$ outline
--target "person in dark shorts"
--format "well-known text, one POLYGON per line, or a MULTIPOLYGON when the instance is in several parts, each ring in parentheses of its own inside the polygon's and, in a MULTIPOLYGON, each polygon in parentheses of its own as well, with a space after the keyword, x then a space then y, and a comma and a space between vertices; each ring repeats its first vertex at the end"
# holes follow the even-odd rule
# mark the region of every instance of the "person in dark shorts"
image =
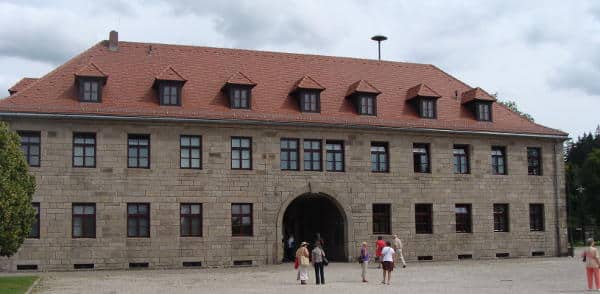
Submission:
POLYGON ((382 250, 381 252, 382 256, 381 255, 382 260, 383 276, 382 284, 390 284, 391 274, 394 268, 394 258, 395 252, 393 248, 391 246, 391 242, 387 241, 385 246, 382 250), (387 283, 386 280, 386 274, 387 276, 387 283))

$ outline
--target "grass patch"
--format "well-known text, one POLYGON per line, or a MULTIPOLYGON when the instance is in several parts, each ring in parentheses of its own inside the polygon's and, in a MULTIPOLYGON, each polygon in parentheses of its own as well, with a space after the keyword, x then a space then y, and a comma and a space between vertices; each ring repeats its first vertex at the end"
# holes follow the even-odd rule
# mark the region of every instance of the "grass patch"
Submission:
POLYGON ((25 293, 29 288, 39 277, 33 276, 8 276, 6 277, 0 277, 0 294, 18 294, 25 293))

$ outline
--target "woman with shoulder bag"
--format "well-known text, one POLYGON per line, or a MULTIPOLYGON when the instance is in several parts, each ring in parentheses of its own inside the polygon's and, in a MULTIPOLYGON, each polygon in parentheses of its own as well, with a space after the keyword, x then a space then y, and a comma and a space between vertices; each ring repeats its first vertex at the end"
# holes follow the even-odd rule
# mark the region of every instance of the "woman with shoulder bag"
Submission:
POLYGON ((360 254, 358 258, 358 260, 361 265, 361 272, 362 282, 368 282, 366 278, 367 269, 369 261, 369 257, 370 258, 366 242, 363 242, 361 247, 360 250, 360 254))
POLYGON ((307 242, 302 242, 300 247, 299 248, 296 252, 296 257, 298 260, 298 279, 300 280, 301 284, 305 284, 308 279, 308 268, 310 265, 309 252, 307 248, 308 244, 307 242))
POLYGON ((593 281, 595 280, 596 289, 600 292, 600 256, 597 249, 594 246, 594 242, 593 238, 589 238, 586 243, 589 247, 585 249, 585 250, 582 254, 583 260, 586 264, 586 272, 587 276, 588 288, 590 291, 593 290, 593 281))

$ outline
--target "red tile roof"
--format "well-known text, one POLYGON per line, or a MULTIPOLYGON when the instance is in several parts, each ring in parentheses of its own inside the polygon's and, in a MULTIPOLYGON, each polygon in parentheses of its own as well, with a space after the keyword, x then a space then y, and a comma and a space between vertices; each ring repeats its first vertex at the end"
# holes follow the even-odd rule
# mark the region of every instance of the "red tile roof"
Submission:
POLYGON ((98 68, 94 63, 90 62, 79 69, 75 74, 75 76, 86 77, 97 77, 104 78, 108 76, 98 68))
POLYGON ((407 91, 407 99, 409 100, 418 97, 424 97, 439 98, 442 96, 436 92, 425 84, 421 83, 411 88, 407 91))
POLYGON ((379 95, 382 92, 380 91, 368 82, 362 79, 361 79, 350 85, 346 94, 346 96, 349 96, 355 93, 367 93, 379 95))
POLYGON ((156 80, 171 81, 180 81, 185 82, 186 80, 183 76, 173 69, 173 67, 169 66, 159 73, 155 78, 156 80))
POLYGON ((398 128, 496 132, 567 136, 564 132, 532 123, 498 103, 493 103, 493 122, 476 121, 474 116, 455 94, 470 91, 471 87, 432 65, 323 56, 159 44, 120 42, 118 51, 110 51, 105 40, 97 44, 10 97, 0 100, 0 113, 85 114, 89 115, 166 118, 260 121, 283 123, 315 123, 342 126, 376 126, 398 128), (76 96, 74 74, 92 63, 109 77, 102 91, 102 103, 80 103, 76 96), (231 109, 221 89, 234 72, 243 72, 257 84, 252 91, 252 110, 231 109), (289 95, 297 81, 308 74, 326 89, 321 92, 321 113, 301 113, 296 100, 289 95), (437 101, 438 119, 421 119, 407 101, 407 90, 421 83, 425 84, 441 96, 437 101), (181 106, 159 106, 156 92, 152 87, 155 79, 163 75, 184 77, 187 81, 183 88, 181 106), (370 91, 377 94, 377 116, 358 116, 350 100, 345 98, 349 89, 353 91, 370 91))
POLYGON ((325 88, 311 77, 309 75, 305 75, 300 79, 297 82, 294 88, 297 89, 305 89, 322 90, 320 91, 325 90, 325 88))
POLYGON ((10 95, 12 95, 24 89, 32 84, 38 80, 38 78, 31 78, 25 77, 8 89, 10 95))
POLYGON ((255 86, 257 84, 254 82, 249 78, 241 72, 236 72, 238 73, 233 74, 227 81, 228 84, 245 85, 251 86, 255 86))
POLYGON ((469 90, 462 93, 461 100, 462 104, 464 104, 470 102, 474 100, 485 101, 492 101, 490 102, 496 101, 496 98, 492 96, 482 89, 478 87, 469 90))

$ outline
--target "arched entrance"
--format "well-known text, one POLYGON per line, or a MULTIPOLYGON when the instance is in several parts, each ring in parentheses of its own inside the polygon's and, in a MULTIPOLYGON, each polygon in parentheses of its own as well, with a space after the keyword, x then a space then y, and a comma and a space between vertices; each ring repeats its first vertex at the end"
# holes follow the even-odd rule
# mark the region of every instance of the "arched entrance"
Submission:
POLYGON ((296 198, 289 204, 284 213, 282 225, 282 233, 285 241, 292 234, 298 246, 301 241, 306 241, 313 245, 319 233, 324 242, 324 249, 330 261, 346 261, 346 243, 347 225, 346 216, 342 208, 336 200, 326 194, 318 193, 306 193, 296 198))

